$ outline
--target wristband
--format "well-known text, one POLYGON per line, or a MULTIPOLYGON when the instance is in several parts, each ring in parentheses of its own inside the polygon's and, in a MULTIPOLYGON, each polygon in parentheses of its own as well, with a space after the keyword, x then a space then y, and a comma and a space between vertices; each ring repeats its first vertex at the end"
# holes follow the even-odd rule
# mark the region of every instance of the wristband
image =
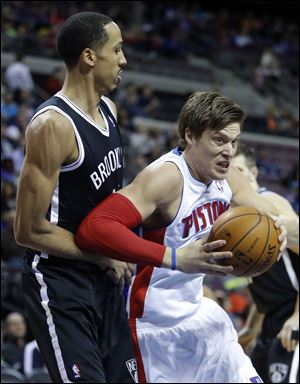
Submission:
POLYGON ((172 248, 172 264, 171 268, 172 270, 176 270, 176 248, 172 248))

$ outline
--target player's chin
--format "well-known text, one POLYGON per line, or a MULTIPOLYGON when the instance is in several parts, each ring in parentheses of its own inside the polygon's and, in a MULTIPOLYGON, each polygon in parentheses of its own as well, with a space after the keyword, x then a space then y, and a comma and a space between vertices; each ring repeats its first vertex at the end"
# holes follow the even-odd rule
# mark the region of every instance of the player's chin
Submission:
POLYGON ((107 88, 109 88, 108 91, 108 92, 112 92, 113 91, 118 87, 120 80, 121 79, 114 79, 107 88))
POLYGON ((228 169, 230 168, 226 167, 228 168, 223 168, 218 166, 218 167, 215 168, 213 174, 214 172, 214 179, 216 180, 220 180, 226 178, 228 174, 228 169))

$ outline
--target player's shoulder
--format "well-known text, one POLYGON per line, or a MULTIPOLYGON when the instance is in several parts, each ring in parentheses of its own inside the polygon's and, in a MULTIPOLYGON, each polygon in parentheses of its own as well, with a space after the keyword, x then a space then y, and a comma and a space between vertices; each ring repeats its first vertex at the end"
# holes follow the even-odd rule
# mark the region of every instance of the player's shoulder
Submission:
POLYGON ((183 178, 181 173, 175 164, 170 162, 161 162, 163 163, 154 162, 149 165, 143 170, 139 174, 135 180, 138 184, 150 190, 154 191, 160 196, 167 195, 171 196, 176 195, 181 191, 183 184, 183 178))
POLYGON ((170 161, 165 161, 163 162, 155 162, 151 163, 148 167, 145 168, 145 173, 149 174, 148 175, 148 176, 155 177, 158 181, 162 181, 164 183, 176 184, 177 183, 181 180, 182 180, 182 174, 176 164, 170 161))
POLYGON ((33 117, 33 118, 28 125, 26 131, 26 135, 35 134, 46 134, 51 132, 60 135, 65 135, 72 134, 73 132, 70 120, 55 110, 50 109, 42 112, 33 117))

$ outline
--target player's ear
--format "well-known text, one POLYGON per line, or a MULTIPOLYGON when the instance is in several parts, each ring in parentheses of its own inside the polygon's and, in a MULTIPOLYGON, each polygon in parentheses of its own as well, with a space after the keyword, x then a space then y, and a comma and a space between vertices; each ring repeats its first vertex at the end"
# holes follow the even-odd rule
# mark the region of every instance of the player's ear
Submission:
POLYGON ((82 61, 86 64, 87 64, 92 67, 94 67, 97 57, 95 53, 96 52, 89 48, 85 48, 82 52, 81 55, 82 61))
POLYGON ((252 174, 255 178, 255 180, 258 176, 259 172, 258 167, 255 166, 251 168, 251 172, 252 174))
POLYGON ((190 128, 188 127, 186 127, 185 130, 185 139, 188 145, 189 143, 189 146, 192 142, 193 134, 190 128))

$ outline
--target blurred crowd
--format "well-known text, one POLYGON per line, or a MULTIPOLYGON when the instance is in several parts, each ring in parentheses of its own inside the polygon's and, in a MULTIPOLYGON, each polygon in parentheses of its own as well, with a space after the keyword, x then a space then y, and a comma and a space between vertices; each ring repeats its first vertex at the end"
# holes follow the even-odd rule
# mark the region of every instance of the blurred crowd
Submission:
MULTIPOLYGON (((55 58, 55 34, 60 23, 71 14, 83 10, 94 10, 110 14, 123 29, 129 56, 140 60, 145 54, 153 65, 153 60, 165 59, 186 60, 195 54, 213 59, 222 51, 238 53, 236 66, 240 64, 244 54, 251 52, 252 83, 262 93, 277 92, 282 79, 298 79, 298 26, 296 22, 284 23, 284 18, 279 15, 234 12, 224 9, 214 11, 201 9, 198 3, 189 6, 174 2, 150 2, 134 2, 143 4, 143 8, 135 7, 135 23, 130 24, 130 11, 121 3, 134 3, 127 2, 103 1, 99 2, 85 1, 56 2, 20 1, 5 1, 1 3, 2 13, 2 51, 17 53, 15 60, 4 69, 1 84, 1 275, 2 365, 12 367, 28 378, 34 369, 44 369, 37 347, 27 326, 20 285, 23 250, 14 242, 13 225, 18 179, 24 156, 24 140, 26 127, 32 116, 37 105, 43 101, 35 91, 36 84, 43 89, 45 99, 60 90, 64 76, 64 68, 58 67, 47 77, 36 76, 24 62, 24 55, 41 55, 55 58), (28 352, 33 365, 28 366, 28 352)), ((124 184, 129 183, 141 169, 164 153, 177 145, 176 118, 187 95, 164 95, 156 91, 148 84, 138 86, 132 82, 122 85, 112 96, 118 108, 118 117, 124 140, 126 163, 124 184), (162 130, 144 123, 145 119, 160 119, 173 96, 173 114, 168 120, 174 122, 173 128, 162 130)), ((274 158, 274 150, 261 144, 257 147, 261 179, 278 184, 297 212, 299 208, 299 161, 291 162, 288 149, 281 159, 274 158)), ((245 288, 245 280, 236 278, 206 278, 207 286, 211 288, 220 304, 227 309, 237 329, 242 327, 251 300, 245 288)), ((276 105, 276 98, 272 101, 263 122, 261 132, 272 135, 298 137, 299 121, 284 105, 276 105)), ((247 130, 257 131, 257 123, 249 116, 247 130)), ((231 59, 218 56, 222 65, 228 64, 231 59)))

